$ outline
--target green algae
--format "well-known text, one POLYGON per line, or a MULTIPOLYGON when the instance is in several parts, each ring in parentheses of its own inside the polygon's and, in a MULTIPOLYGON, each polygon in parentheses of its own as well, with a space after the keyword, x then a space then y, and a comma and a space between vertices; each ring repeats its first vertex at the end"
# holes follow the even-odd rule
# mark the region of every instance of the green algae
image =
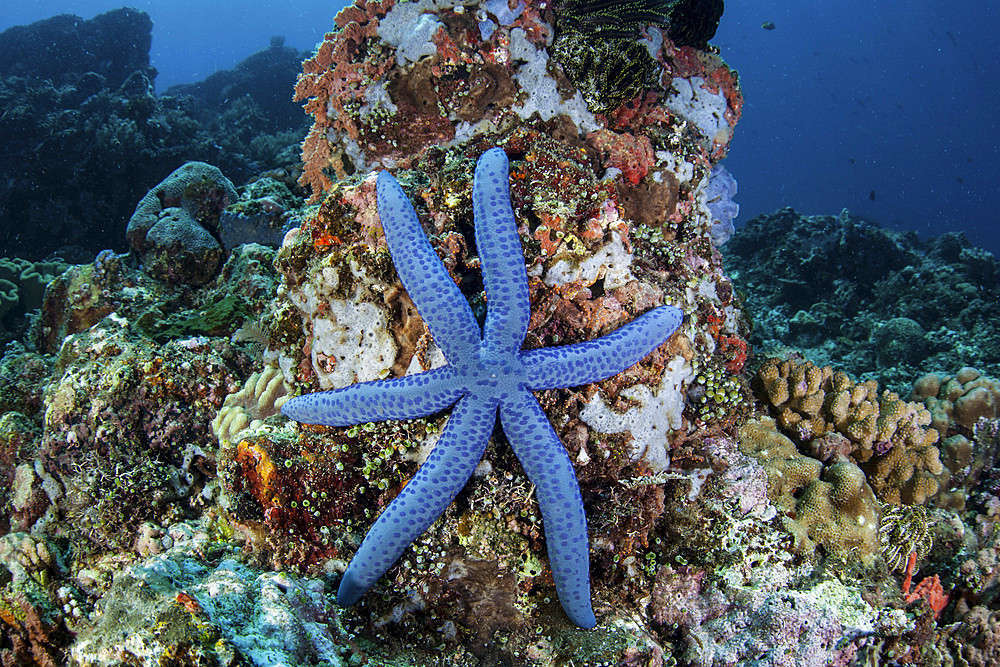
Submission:
POLYGON ((216 336, 230 334, 250 316, 250 310, 243 299, 230 294, 201 309, 183 311, 164 317, 157 307, 141 315, 137 324, 140 331, 146 336, 159 343, 170 340, 198 336, 216 336))

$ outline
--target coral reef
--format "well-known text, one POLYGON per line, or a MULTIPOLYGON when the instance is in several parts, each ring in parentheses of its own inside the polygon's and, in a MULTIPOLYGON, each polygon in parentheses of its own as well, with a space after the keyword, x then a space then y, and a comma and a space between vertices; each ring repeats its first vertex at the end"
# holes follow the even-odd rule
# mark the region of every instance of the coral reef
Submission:
POLYGON ((719 168, 742 109, 737 77, 707 44, 722 8, 717 0, 541 3, 356 0, 304 64, 294 93, 313 116, 302 163, 277 146, 292 135, 290 101, 266 95, 289 75, 293 54, 277 42, 236 70, 158 98, 152 95, 142 13, 125 9, 75 27, 60 18, 0 37, 0 99, 15 101, 0 121, 4 155, 26 173, 6 177, 29 198, 8 209, 52 238, 0 264, 6 346, 0 367, 0 659, 4 664, 119 664, 674 665, 989 665, 997 662, 997 610, 1000 603, 1000 419, 997 414, 996 262, 954 233, 924 242, 844 215, 803 218, 788 209, 752 221, 729 239, 735 187, 719 168), (556 354, 560 346, 593 344, 661 305, 685 313, 676 334, 641 361, 604 380, 532 393, 579 485, 587 526, 594 629, 580 630, 562 611, 551 553, 565 546, 502 429, 483 434, 483 459, 466 463, 472 474, 440 516, 351 608, 332 602, 365 536, 391 503, 413 491, 454 416, 446 409, 406 420, 299 426, 277 413, 290 397, 331 389, 344 396, 444 372, 455 339, 419 294, 445 284, 476 332, 505 301, 490 291, 491 261, 473 185, 476 160, 496 145, 509 158, 513 248, 503 258, 523 262, 526 279, 524 356, 556 354), (233 189, 213 167, 187 167, 209 177, 164 185, 140 203, 127 254, 68 252, 65 272, 35 270, 32 299, 20 277, 57 243, 102 242, 81 220, 123 221, 147 189, 183 163, 210 156, 222 172, 247 185, 233 189), (439 277, 408 292, 378 205, 380 171, 389 171, 413 209, 412 230, 439 277), (179 210, 177 224, 202 230, 204 267, 173 251, 151 256, 152 229, 179 210), (70 37, 110 23, 136 44, 108 59, 68 58, 70 37), (44 130, 38 160, 59 151, 76 171, 39 184, 40 208, 25 179, 41 179, 26 142, 44 130), (19 39, 58 29, 51 56, 62 68, 33 73, 19 39), (755 355, 739 291, 744 290, 762 355, 755 355), (56 116, 72 105, 81 120, 68 135, 56 116), (115 146, 121 160, 99 169, 100 146, 115 146), (69 210, 63 185, 94 210, 69 210), (95 145, 92 129, 119 140, 95 145))
POLYGON ((165 94, 154 94, 156 71, 149 63, 152 21, 144 11, 124 7, 87 19, 65 14, 0 33, 0 138, 0 228, 19 231, 4 237, 4 252, 36 262, 54 253, 73 263, 87 262, 102 249, 126 250, 120 230, 144 192, 187 161, 202 160, 217 166, 238 183, 267 168, 295 168, 294 157, 280 158, 283 149, 302 140, 306 118, 288 96, 302 57, 290 48, 271 47, 252 55, 229 72, 219 73, 206 82, 172 88, 165 94))
POLYGON ((727 273, 746 295, 746 309, 755 326, 751 344, 768 356, 778 356, 792 348, 819 365, 832 365, 862 380, 873 379, 892 391, 906 396, 914 379, 928 372, 949 373, 968 365, 995 376, 1000 374, 1000 339, 994 324, 1000 316, 1000 262, 988 252, 972 246, 960 231, 925 240, 913 234, 883 229, 843 211, 837 216, 805 216, 787 208, 756 217, 741 227, 723 249, 727 273))
POLYGON ((830 444, 828 436, 838 434, 846 439, 840 454, 865 467, 871 484, 881 501, 893 504, 922 504, 939 491, 940 485, 937 477, 943 470, 937 446, 939 431, 930 427, 931 415, 922 403, 902 401, 897 394, 886 390, 880 395, 875 381, 855 384, 845 373, 835 372, 829 366, 820 368, 808 361, 772 359, 766 360, 757 372, 756 380, 779 425, 806 449, 825 458, 830 444))

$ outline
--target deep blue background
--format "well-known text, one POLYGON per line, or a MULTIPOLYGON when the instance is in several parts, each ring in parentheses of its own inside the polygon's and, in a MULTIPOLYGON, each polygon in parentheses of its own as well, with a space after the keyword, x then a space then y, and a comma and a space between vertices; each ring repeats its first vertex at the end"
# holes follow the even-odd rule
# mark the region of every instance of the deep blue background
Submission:
POLYGON ((739 71, 746 103, 726 164, 739 182, 740 221, 786 204, 804 213, 837 214, 843 207, 890 228, 917 230, 922 236, 963 229, 974 242, 1000 256, 1000 126, 996 117, 1000 101, 997 82, 1000 75, 995 46, 1000 13, 991 1, 943 2, 939 0, 850 0, 835 2, 782 1, 729 3, 714 42, 728 63, 739 71), (776 23, 772 32, 761 29, 764 20, 776 23))
MULTIPOLYGON (((1000 255, 1000 159, 998 113, 1000 69, 994 47, 1000 13, 989 0, 946 3, 939 0, 881 0, 728 2, 715 43, 728 63, 740 72, 746 104, 726 165, 739 181, 740 222, 788 204, 805 213, 837 214, 844 207, 883 225, 934 235, 963 229, 973 241, 1000 255), (775 30, 761 29, 764 21, 775 22, 775 30)), ((141 0, 129 4, 147 11, 154 21, 152 63, 159 71, 157 91, 174 84, 201 80, 218 69, 229 68, 282 33, 294 48, 311 49, 330 28, 342 1, 298 0, 289 3, 209 2, 203 0, 141 0)), ((4 7, 0 15, 0 29, 62 13, 76 13, 86 18, 123 4, 108 0, 32 1, 4 7)))

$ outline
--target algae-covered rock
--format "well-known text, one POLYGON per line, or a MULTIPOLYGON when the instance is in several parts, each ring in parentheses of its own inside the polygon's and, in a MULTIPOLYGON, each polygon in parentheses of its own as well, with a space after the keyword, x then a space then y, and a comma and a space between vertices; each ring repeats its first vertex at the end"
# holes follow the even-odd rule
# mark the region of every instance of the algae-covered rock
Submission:
POLYGON ((221 244, 217 240, 219 217, 223 209, 237 200, 237 190, 218 168, 201 162, 189 162, 176 170, 143 197, 128 223, 126 237, 131 247, 142 256, 151 275, 168 282, 197 285, 204 284, 216 274, 223 253, 221 244))
POLYGON ((151 667, 172 664, 260 665, 292 667, 309 664, 341 665, 356 651, 339 621, 337 612, 322 580, 259 570, 224 555, 221 561, 204 558, 207 536, 202 533, 160 555, 154 556, 121 572, 99 604, 100 614, 94 626, 79 634, 69 651, 74 664, 84 667, 123 664, 151 667))

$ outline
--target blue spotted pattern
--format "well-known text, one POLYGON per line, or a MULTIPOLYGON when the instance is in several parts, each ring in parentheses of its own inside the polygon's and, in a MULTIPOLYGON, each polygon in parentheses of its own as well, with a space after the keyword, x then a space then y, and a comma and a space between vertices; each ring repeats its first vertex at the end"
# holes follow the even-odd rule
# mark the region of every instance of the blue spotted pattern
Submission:
POLYGON ((442 514, 470 477, 481 458, 497 418, 537 493, 557 594, 569 618, 584 629, 597 625, 590 601, 589 561, 586 519, 576 474, 566 451, 531 391, 574 386, 597 381, 621 373, 669 338, 682 322, 683 312, 671 306, 659 306, 606 336, 580 344, 521 351, 531 314, 523 254, 509 195, 508 159, 502 148, 488 150, 477 163, 473 194, 475 232, 488 306, 482 333, 467 302, 428 242, 415 212, 395 178, 383 171, 377 179, 378 210, 397 272, 449 364, 411 376, 356 384, 342 389, 301 396, 286 402, 282 413, 299 422, 343 426, 363 422, 422 417, 454 405, 450 418, 430 455, 412 479, 376 520, 345 572, 338 591, 338 604, 354 604, 396 561, 406 548, 442 514))

